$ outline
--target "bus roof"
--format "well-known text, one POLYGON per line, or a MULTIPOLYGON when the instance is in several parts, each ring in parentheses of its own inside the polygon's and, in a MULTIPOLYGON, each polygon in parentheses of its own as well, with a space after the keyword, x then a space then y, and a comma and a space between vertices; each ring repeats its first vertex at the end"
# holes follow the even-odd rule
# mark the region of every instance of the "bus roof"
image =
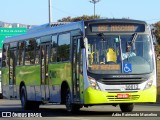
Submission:
POLYGON ((26 40, 30 38, 36 38, 46 35, 54 34, 64 32, 71 31, 69 30, 81 29, 83 32, 84 28, 83 29, 85 23, 85 25, 89 24, 104 23, 132 23, 143 24, 147 25, 148 24, 144 21, 128 19, 95 19, 93 20, 81 21, 77 22, 65 23, 63 26, 62 24, 59 26, 55 26, 53 25, 54 27, 51 27, 52 25, 51 26, 49 24, 45 24, 34 28, 30 30, 25 34, 19 35, 12 37, 10 37, 5 39, 4 42, 5 43, 15 42, 21 40, 26 40))
POLYGON ((56 26, 52 25, 51 26, 48 24, 42 25, 34 28, 30 30, 26 33, 24 34, 11 37, 6 38, 3 43, 7 43, 16 42, 20 40, 26 40, 30 38, 36 38, 46 35, 54 34, 59 33, 65 32, 73 30, 80 29, 83 31, 83 29, 84 21, 81 21, 77 22, 73 22, 66 24, 58 26, 54 25, 56 26))

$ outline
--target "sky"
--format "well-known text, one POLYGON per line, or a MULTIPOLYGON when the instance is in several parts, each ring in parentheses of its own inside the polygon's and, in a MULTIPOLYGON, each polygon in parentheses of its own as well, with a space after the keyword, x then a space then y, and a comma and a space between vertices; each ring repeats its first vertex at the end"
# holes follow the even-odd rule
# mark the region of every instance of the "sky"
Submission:
MULTIPOLYGON (((160 0, 99 0, 101 1, 96 4, 96 14, 99 15, 104 18, 128 18, 132 19, 143 20, 150 24, 153 23, 160 21, 160 0)), ((48 9, 48 0, 0 0, 0 21, 12 23, 17 23, 33 25, 39 25, 43 24, 48 23, 49 19, 48 9)), ((94 13, 94 9, 93 4, 89 2, 91 0, 52 0, 52 21, 55 22, 58 20, 68 16, 75 17, 85 15, 93 15, 94 13)))

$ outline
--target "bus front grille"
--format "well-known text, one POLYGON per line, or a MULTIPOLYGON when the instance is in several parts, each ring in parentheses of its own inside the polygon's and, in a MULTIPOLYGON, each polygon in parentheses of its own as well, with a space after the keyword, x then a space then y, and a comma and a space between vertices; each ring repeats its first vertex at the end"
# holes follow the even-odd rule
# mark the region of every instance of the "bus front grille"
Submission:
POLYGON ((109 95, 108 97, 107 95, 107 99, 110 101, 125 101, 138 100, 140 96, 141 95, 131 95, 127 98, 118 98, 117 95, 113 96, 109 95))
POLYGON ((134 78, 128 79, 125 78, 121 79, 102 79, 98 81, 106 85, 121 85, 134 84, 140 84, 146 81, 145 79, 140 79, 134 78))

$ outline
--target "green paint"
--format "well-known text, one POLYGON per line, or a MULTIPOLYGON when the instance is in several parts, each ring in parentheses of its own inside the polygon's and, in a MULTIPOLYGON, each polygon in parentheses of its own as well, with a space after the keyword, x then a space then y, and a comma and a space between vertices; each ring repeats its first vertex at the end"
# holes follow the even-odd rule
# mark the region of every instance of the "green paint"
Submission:
POLYGON ((9 85, 9 68, 2 68, 2 75, 1 73, 2 77, 3 85, 9 85))
MULTIPOLYGON (((67 81, 69 85, 71 90, 72 90, 72 68, 71 63, 67 62, 65 63, 58 63, 48 64, 47 69, 48 67, 48 78, 46 78, 50 81, 46 83, 50 86, 57 86, 61 87, 61 85, 63 81, 67 81)), ((16 66, 15 71, 16 86, 19 86, 22 81, 24 81, 25 85, 28 86, 40 86, 41 84, 41 76, 40 72, 41 66, 39 65, 30 65, 28 66, 16 66)), ((9 85, 9 68, 2 68, 2 73, 3 85, 9 85)), ((79 86, 80 84, 80 98, 82 102, 84 97, 83 94, 83 77, 81 73, 80 76, 80 81, 79 86)))
POLYGON ((16 85, 20 85, 21 81, 24 81, 27 87, 28 86, 32 85, 39 86, 40 84, 40 65, 33 65, 31 66, 17 66, 16 69, 16 85))
POLYGON ((49 85, 61 85, 62 81, 64 80, 68 81, 69 84, 71 84, 71 63, 58 63, 54 64, 50 64, 48 65, 49 77, 49 85))

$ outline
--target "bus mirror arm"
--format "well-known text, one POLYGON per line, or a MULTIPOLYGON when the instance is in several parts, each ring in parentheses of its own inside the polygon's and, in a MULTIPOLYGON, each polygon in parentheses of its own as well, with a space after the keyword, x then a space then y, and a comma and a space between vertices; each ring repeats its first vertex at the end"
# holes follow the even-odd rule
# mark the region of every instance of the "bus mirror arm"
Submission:
POLYGON ((158 44, 157 41, 156 36, 153 34, 152 33, 153 45, 157 45, 158 44))
POLYGON ((85 48, 83 37, 80 39, 80 44, 81 48, 85 48))
POLYGON ((157 40, 155 34, 155 29, 153 27, 151 30, 151 33, 153 41, 153 45, 157 45, 157 40))

